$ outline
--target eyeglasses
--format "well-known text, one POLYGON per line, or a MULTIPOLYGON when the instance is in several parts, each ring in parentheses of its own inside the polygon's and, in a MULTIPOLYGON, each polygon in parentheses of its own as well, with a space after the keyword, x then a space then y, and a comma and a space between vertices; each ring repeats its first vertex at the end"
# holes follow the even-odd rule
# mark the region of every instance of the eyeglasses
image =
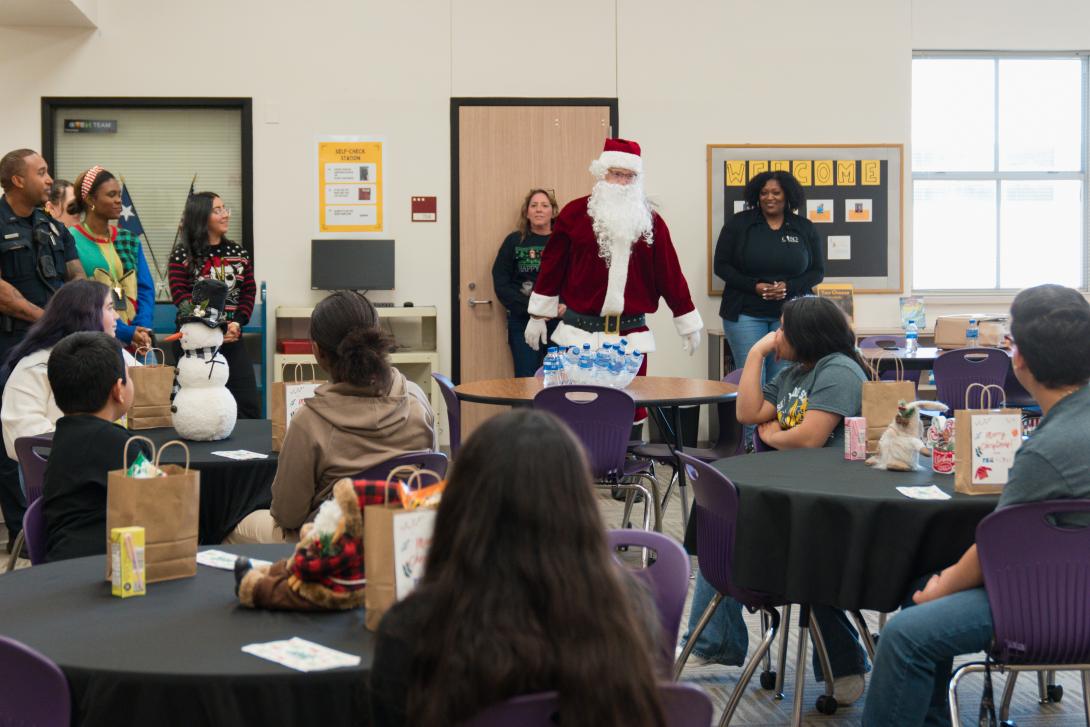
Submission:
POLYGON ((637 173, 623 170, 608 169, 606 176, 631 182, 638 176, 637 173))
POLYGON ((220 216, 231 216, 232 212, 232 209, 228 207, 215 207, 211 210, 213 214, 220 216))

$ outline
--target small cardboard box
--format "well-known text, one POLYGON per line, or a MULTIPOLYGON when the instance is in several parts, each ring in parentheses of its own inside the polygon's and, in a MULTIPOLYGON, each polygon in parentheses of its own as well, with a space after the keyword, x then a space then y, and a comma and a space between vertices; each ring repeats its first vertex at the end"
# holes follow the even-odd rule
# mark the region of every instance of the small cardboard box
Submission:
POLYGON ((845 448, 844 455, 845 459, 850 461, 863 460, 867 458, 866 450, 867 438, 867 420, 863 417, 846 417, 844 421, 844 440, 845 448))
POLYGON ((145 532, 143 527, 133 526, 129 527, 114 527, 110 533, 110 556, 112 560, 111 589, 112 595, 123 598, 146 595, 145 560, 145 532))
POLYGON ((977 346, 1003 346, 1006 329, 1007 317, 1002 315, 970 314, 940 316, 936 319, 934 333, 935 347, 942 349, 956 349, 966 347, 965 334, 971 319, 976 319, 978 323, 979 336, 977 346))

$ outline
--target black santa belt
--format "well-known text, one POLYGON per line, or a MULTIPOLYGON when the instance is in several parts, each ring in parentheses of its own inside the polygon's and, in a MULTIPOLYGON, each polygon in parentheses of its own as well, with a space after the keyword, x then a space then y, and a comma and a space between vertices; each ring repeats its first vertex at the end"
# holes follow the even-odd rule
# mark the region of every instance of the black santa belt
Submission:
POLYGON ((563 322, 585 331, 592 333, 618 334, 622 332, 646 326, 646 319, 644 314, 595 316, 580 314, 568 308, 562 317, 563 322))

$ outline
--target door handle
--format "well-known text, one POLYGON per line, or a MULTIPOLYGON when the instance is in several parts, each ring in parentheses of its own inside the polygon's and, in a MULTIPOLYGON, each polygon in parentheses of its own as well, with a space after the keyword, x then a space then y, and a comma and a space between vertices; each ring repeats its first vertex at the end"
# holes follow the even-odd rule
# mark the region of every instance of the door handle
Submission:
POLYGON ((468 300, 468 304, 471 308, 477 305, 491 305, 493 301, 489 300, 479 300, 471 298, 468 300))

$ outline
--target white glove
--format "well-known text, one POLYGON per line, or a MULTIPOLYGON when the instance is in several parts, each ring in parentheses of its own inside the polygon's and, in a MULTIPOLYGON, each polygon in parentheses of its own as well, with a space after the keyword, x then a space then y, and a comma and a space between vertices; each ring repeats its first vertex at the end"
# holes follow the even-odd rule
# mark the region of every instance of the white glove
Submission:
POLYGON ((539 350, 540 346, 546 345, 548 336, 547 332, 546 321, 542 319, 531 318, 528 323, 524 335, 524 339, 528 346, 535 351, 539 350))
POLYGON ((683 335, 683 348, 691 356, 695 353, 701 342, 701 333, 699 329, 697 330, 683 335))

